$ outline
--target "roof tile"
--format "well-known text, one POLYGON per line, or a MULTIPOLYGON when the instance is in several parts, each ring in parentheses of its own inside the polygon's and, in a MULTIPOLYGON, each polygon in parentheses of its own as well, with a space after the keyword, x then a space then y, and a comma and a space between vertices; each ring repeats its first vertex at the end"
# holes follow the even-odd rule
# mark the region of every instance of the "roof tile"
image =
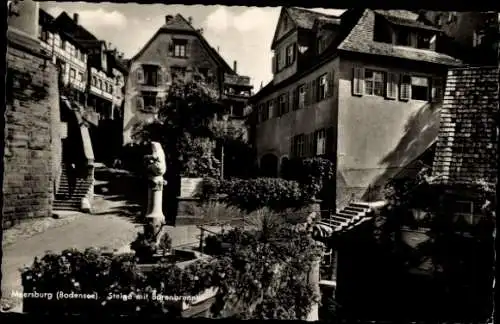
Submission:
POLYGON ((302 8, 294 7, 286 8, 286 9, 291 18, 299 28, 306 29, 312 29, 314 25, 315 20, 319 18, 338 18, 337 16, 331 15, 326 14, 313 11, 302 8))
POLYGON ((474 185, 479 179, 494 185, 497 180, 497 145, 491 145, 497 141, 498 102, 500 73, 498 67, 481 67, 479 68, 457 69, 450 70, 448 74, 448 81, 446 87, 447 99, 443 105, 442 114, 443 118, 438 139, 438 144, 433 166, 433 174, 438 177, 438 183, 449 185, 474 185), (476 100, 479 96, 494 99, 486 103, 476 100))

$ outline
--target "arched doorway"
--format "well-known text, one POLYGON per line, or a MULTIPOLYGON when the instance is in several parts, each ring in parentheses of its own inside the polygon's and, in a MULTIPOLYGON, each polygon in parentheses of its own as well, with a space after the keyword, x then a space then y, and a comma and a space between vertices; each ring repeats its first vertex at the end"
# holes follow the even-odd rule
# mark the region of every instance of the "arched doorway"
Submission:
POLYGON ((277 177, 278 173, 278 158, 276 155, 272 154, 268 153, 270 154, 266 154, 261 158, 260 163, 260 172, 263 177, 277 177))

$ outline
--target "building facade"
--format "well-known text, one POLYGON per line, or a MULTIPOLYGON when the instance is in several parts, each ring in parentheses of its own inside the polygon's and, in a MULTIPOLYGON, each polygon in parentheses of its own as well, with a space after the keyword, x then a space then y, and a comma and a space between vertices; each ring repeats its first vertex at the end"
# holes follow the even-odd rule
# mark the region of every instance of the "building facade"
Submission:
POLYGON ((204 80, 218 90, 223 100, 227 103, 229 111, 234 118, 243 118, 247 101, 251 94, 251 87, 249 77, 239 76, 206 41, 201 30, 196 30, 192 25, 191 19, 186 19, 178 13, 176 16, 166 15, 165 23, 154 35, 150 40, 129 62, 130 72, 126 84, 123 127, 123 143, 125 144, 133 142, 132 134, 135 126, 141 123, 154 119, 168 91, 170 85, 174 77, 184 78, 196 72, 203 76, 204 80))
POLYGON ((331 159, 336 164, 336 208, 342 208, 351 200, 376 200, 387 180, 397 175, 429 149, 435 141, 439 127, 439 111, 443 96, 443 89, 448 67, 462 64, 459 60, 436 51, 436 39, 441 30, 433 25, 420 22, 418 14, 401 10, 348 10, 339 18, 296 8, 284 8, 281 13, 273 42, 273 80, 252 98, 254 118, 253 138, 256 148, 259 168, 263 176, 279 176, 286 159, 319 156, 331 159))
POLYGON ((117 147, 121 147, 121 137, 112 135, 116 132, 121 133, 122 120, 112 121, 123 116, 122 110, 124 86, 127 69, 123 61, 123 55, 89 32, 80 24, 77 12, 71 18, 65 11, 55 18, 40 8, 39 17, 39 37, 44 53, 52 57, 54 62, 59 69, 60 87, 60 93, 80 109, 83 117, 89 124, 96 159, 103 162, 112 159, 111 152, 115 152, 117 147))
POLYGON ((443 31, 442 41, 440 43, 439 50, 459 58, 466 63, 477 65, 498 65, 500 49, 500 14, 494 11, 484 12, 453 12, 431 11, 421 11, 421 19, 426 20, 439 26, 443 31))

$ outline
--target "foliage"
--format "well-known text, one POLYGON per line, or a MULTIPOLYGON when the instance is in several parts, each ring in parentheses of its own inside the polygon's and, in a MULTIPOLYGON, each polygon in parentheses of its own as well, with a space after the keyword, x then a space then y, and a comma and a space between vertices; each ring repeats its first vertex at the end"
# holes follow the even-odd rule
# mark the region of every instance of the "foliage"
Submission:
POLYGON ((145 233, 138 232, 135 241, 131 242, 130 247, 135 253, 135 254, 140 261, 144 263, 151 262, 153 256, 156 252, 156 240, 149 237, 145 233))
POLYGON ((198 197, 202 199, 202 201, 206 201, 217 196, 219 194, 221 186, 221 181, 219 178, 213 177, 203 177, 203 178, 200 185, 200 189, 198 193, 197 194, 198 197))
POLYGON ((192 213, 195 215, 200 216, 205 224, 219 224, 229 222, 233 220, 239 220, 243 219, 247 215, 242 211, 234 206, 230 206, 223 202, 220 202, 216 200, 213 200, 205 202, 196 205, 192 207, 192 213))
POLYGON ((245 232, 238 228, 223 235, 223 239, 231 243, 231 249, 220 254, 219 258, 211 260, 199 260, 182 269, 171 263, 160 263, 152 272, 144 273, 138 268, 136 260, 132 255, 112 256, 91 248, 83 252, 68 249, 60 254, 49 253, 22 271, 24 292, 34 292, 95 293, 97 298, 88 300, 76 299, 35 299, 29 306, 37 311, 47 313, 67 313, 72 314, 86 312, 124 314, 165 314, 169 316, 179 316, 179 309, 174 303, 151 298, 155 295, 172 296, 195 296, 208 288, 217 287, 216 301, 212 308, 213 317, 225 317, 235 312, 239 317, 250 318, 303 319, 310 309, 312 301, 318 299, 307 283, 307 276, 312 260, 320 255, 322 250, 307 234, 290 225, 284 225, 275 229, 267 235, 261 235, 259 231, 245 232), (39 307, 34 306, 35 301, 39 307))
MULTIPOLYGON (((484 215, 476 225, 459 223, 454 214, 449 208, 454 204, 454 198, 444 194, 443 188, 434 181, 437 177, 432 177, 429 169, 424 167, 414 179, 397 179, 388 184, 385 194, 388 204, 375 218, 375 231, 374 235, 382 251, 391 261, 391 268, 396 267, 400 273, 406 273, 426 262, 430 262, 431 267, 428 273, 436 290, 433 294, 443 300, 454 300, 455 306, 449 306, 456 308, 457 302, 464 299, 466 295, 473 294, 477 300, 485 297, 484 292, 492 275, 492 261, 493 257, 492 244, 493 240, 492 236, 494 215, 483 210, 484 215), (414 209, 421 210, 429 214, 425 224, 428 229, 425 233, 428 239, 414 247, 410 246, 404 238, 402 228, 408 224, 407 220, 414 217, 412 213, 414 209), (476 290, 473 293, 471 287, 476 290)), ((488 197, 489 188, 479 181, 475 189, 482 197, 488 197)))
POLYGON ((257 178, 248 180, 238 179, 234 179, 224 180, 219 188, 219 193, 225 195, 224 201, 245 211, 253 211, 265 207, 278 211, 290 208, 299 208, 308 203, 311 199, 310 193, 303 191, 298 182, 275 178, 257 178))
POLYGON ((161 236, 159 244, 159 249, 163 251, 164 253, 168 253, 171 250, 172 246, 172 240, 170 236, 167 232, 165 232, 162 234, 162 238, 161 236))
MULTIPOLYGON (((212 156, 213 147, 207 146, 206 141, 215 141, 223 137, 230 138, 232 133, 225 132, 218 127, 217 120, 225 113, 225 108, 218 95, 217 91, 203 82, 199 82, 196 77, 190 80, 183 80, 175 78, 169 89, 163 104, 158 113, 158 119, 150 123, 137 124, 133 131, 133 138, 136 142, 155 141, 160 142, 165 151, 167 164, 173 168, 167 168, 167 172, 179 172, 187 176, 198 176, 202 175, 217 176, 220 168, 219 161, 212 156)), ((233 132, 233 136, 237 136, 237 132, 233 132)))
POLYGON ((330 160, 323 158, 319 158, 306 158, 305 159, 299 158, 293 159, 288 162, 283 171, 283 177, 286 179, 293 180, 299 182, 304 190, 311 196, 321 198, 317 196, 325 192, 322 190, 335 179, 335 169, 334 165, 330 160))

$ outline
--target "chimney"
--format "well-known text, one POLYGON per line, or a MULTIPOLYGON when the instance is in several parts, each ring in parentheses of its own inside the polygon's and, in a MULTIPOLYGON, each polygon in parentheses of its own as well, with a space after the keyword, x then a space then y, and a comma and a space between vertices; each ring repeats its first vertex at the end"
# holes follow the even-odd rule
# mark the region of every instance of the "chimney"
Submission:
POLYGON ((191 26, 192 24, 192 22, 193 20, 191 16, 189 18, 188 16, 188 21, 191 26))
POLYGON ((166 24, 170 23, 170 22, 174 17, 171 15, 167 15, 166 17, 165 15, 165 20, 166 24))
POLYGON ((217 51, 219 54, 220 50, 219 46, 217 46, 217 47, 217 51))
POLYGON ((233 63, 233 69, 236 74, 237 72, 237 63, 236 59, 233 63))
POLYGON ((197 30, 199 31, 198 32, 202 35, 203 35, 204 30, 205 29, 201 28, 197 30))
POLYGON ((75 24, 78 25, 79 21, 79 15, 78 13, 74 13, 73 15, 73 19, 75 24))

